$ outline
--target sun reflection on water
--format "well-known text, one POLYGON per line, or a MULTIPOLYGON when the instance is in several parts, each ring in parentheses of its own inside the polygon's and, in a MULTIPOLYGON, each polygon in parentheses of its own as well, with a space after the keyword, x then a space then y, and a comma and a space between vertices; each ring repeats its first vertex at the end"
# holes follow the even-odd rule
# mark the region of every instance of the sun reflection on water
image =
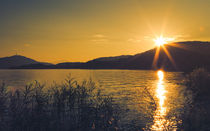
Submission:
POLYGON ((154 116, 154 124, 152 125, 151 130, 157 131, 161 131, 165 130, 165 129, 168 124, 167 124, 168 122, 165 117, 166 115, 167 107, 165 105, 166 96, 165 95, 167 91, 166 90, 164 86, 164 72, 160 70, 157 73, 158 79, 156 91, 156 96, 158 99, 157 109, 154 116))

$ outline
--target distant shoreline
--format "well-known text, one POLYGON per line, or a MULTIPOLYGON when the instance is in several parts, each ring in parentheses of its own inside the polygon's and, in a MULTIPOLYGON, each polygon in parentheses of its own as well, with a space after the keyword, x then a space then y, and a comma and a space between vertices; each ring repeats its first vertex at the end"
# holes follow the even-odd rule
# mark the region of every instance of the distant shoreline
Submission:
POLYGON ((36 68, 26 69, 27 68, 23 69, 18 69, 13 68, 9 69, 0 69, 1 70, 106 70, 104 71, 109 70, 117 70, 115 71, 120 70, 126 71, 124 70, 131 71, 131 70, 138 71, 151 71, 164 70, 166 72, 178 72, 183 73, 183 71, 176 71, 170 70, 158 69, 154 70, 156 69, 88 69, 80 68, 82 69, 76 68, 45 68, 47 69, 39 68, 41 69, 36 68))

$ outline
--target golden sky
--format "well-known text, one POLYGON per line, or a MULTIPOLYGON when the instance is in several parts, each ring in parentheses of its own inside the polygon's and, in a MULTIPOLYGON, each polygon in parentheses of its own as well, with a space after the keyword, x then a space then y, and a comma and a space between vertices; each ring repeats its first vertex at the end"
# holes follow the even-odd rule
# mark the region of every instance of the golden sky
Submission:
POLYGON ((155 46, 153 40, 157 36, 162 35, 165 37, 173 37, 177 41, 199 40, 206 41, 210 41, 210 19, 209 15, 210 11, 210 0, 19 0, 0 0, 0 57, 13 55, 17 52, 22 55, 41 61, 56 63, 60 62, 69 61, 73 62, 80 61, 87 61, 98 57, 134 54, 142 52, 152 48, 155 46))

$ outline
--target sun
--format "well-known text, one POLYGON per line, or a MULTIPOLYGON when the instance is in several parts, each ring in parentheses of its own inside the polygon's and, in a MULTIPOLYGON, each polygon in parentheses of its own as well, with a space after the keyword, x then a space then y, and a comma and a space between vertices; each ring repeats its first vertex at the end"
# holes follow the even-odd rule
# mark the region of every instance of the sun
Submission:
POLYGON ((165 38, 162 36, 160 36, 155 39, 154 40, 154 41, 157 47, 158 46, 163 46, 163 45, 168 43, 169 42, 174 40, 174 38, 165 38))
POLYGON ((161 46, 167 43, 165 39, 165 37, 164 39, 161 35, 160 37, 156 38, 154 41, 157 46, 161 46))

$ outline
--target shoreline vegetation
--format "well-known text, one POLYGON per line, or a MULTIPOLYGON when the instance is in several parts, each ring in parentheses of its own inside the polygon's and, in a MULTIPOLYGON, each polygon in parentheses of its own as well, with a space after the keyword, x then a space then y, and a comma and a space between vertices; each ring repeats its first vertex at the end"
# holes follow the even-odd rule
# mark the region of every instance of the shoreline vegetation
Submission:
POLYGON ((210 130, 210 124, 209 126, 210 120, 210 74, 207 69, 201 68, 197 68, 199 69, 196 69, 192 72, 187 75, 184 83, 186 87, 185 95, 188 96, 188 100, 187 100, 184 108, 184 112, 182 118, 183 122, 182 127, 183 130, 190 131, 205 131, 210 130))
POLYGON ((118 120, 118 108, 116 104, 114 104, 111 97, 101 95, 99 91, 96 90, 95 85, 92 81, 85 81, 81 84, 78 84, 74 79, 68 78, 70 79, 66 79, 65 83, 61 85, 56 84, 52 87, 48 88, 36 81, 35 83, 27 85, 24 89, 11 90, 7 89, 6 85, 2 84, 0 87, 0 130, 9 131, 44 131, 49 130, 54 131, 63 130, 61 131, 78 130, 116 130, 120 127, 117 126, 118 120))
MULTIPOLYGON (((65 131, 86 131, 91 130, 102 131, 131 130, 149 130, 153 120, 152 117, 157 106, 155 100, 147 89, 145 87, 144 95, 150 99, 150 103, 153 111, 150 116, 151 120, 137 122, 131 121, 131 123, 123 123, 120 118, 125 116, 127 110, 125 105, 120 105, 113 100, 112 97, 103 95, 99 89, 96 86, 92 80, 84 81, 80 84, 75 80, 69 77, 67 78, 63 84, 55 84, 50 87, 48 87, 36 81, 34 83, 27 85, 23 88, 19 89, 8 89, 4 82, 0 86, 0 130, 9 131, 48 131, 46 130, 56 131, 60 130, 65 131)), ((182 123, 178 123, 177 128, 179 130, 191 131, 202 130, 210 130, 209 121, 210 123, 210 102, 209 104, 210 96, 210 75, 208 71, 202 68, 199 68, 190 73, 185 74, 185 80, 181 84, 185 85, 186 87, 183 92, 186 97, 186 99, 181 117, 182 123)), ((167 115, 172 116, 173 112, 167 115)))
MULTIPOLYGON (((15 89, 7 87, 5 83, 0 84, 0 130, 9 131, 48 131, 46 130, 57 131, 61 130, 64 131, 93 131, 91 130, 100 131, 135 130, 143 130, 148 125, 148 121, 152 125, 152 113, 150 114, 151 116, 144 116, 145 121, 141 120, 122 121, 122 117, 126 117, 126 115, 129 111, 125 104, 119 105, 119 103, 115 102, 111 96, 103 95, 92 80, 84 81, 79 84, 77 81, 70 77, 68 77, 63 84, 58 84, 54 83, 52 86, 48 87, 36 81, 33 83, 29 84, 22 88, 15 89)), ((155 102, 148 90, 145 87, 144 91, 144 97, 151 100, 150 106, 154 111, 156 107, 155 102)))

